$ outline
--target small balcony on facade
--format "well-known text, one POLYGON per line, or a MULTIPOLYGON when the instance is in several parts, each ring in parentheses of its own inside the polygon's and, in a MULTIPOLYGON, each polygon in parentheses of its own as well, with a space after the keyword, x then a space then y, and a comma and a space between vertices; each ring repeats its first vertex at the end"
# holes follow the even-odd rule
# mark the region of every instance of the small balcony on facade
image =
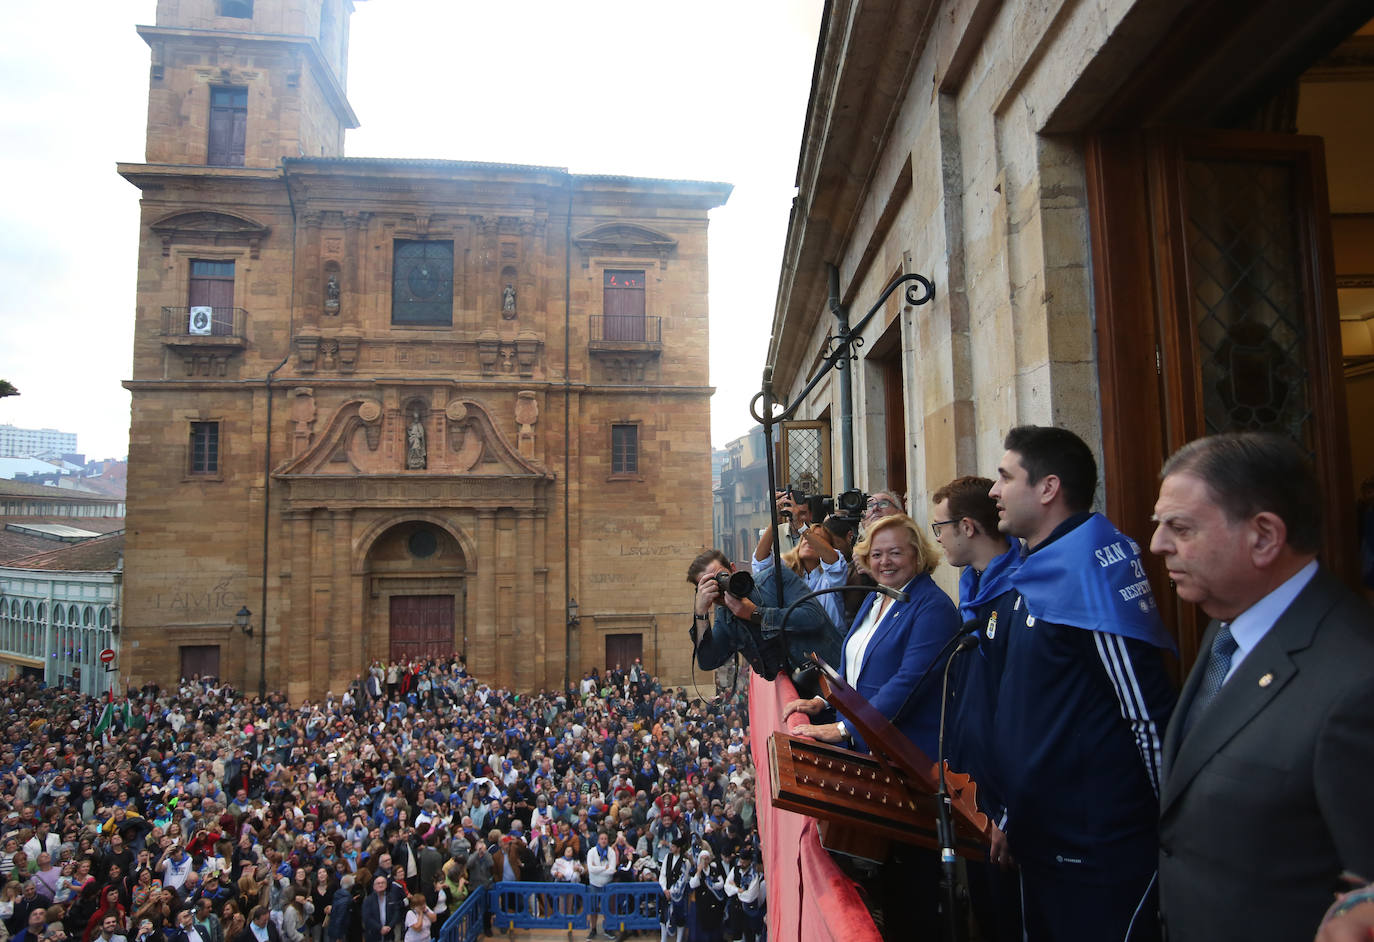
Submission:
POLYGON ((604 354, 620 357, 639 356, 649 359, 658 357, 662 352, 661 317, 599 315, 590 317, 589 350, 593 355, 604 354))
POLYGON ((246 310, 238 307, 209 307, 163 306, 162 311, 162 335, 165 342, 172 343, 188 342, 197 345, 224 345, 243 346, 245 342, 246 310))
POLYGON ((161 338, 164 345, 181 355, 187 375, 226 376, 229 358, 246 348, 246 310, 238 307, 164 306, 162 310, 161 338))

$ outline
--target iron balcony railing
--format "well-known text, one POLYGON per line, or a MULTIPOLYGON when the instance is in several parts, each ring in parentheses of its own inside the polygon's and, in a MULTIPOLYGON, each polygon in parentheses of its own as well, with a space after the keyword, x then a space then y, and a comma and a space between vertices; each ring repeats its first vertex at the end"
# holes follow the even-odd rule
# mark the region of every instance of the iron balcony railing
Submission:
POLYGON ((212 337, 245 339, 246 310, 238 307, 175 307, 163 306, 162 311, 162 336, 167 337, 212 337))
POLYGON ((630 344, 661 345, 661 317, 601 315, 590 317, 590 339, 593 344, 630 344))

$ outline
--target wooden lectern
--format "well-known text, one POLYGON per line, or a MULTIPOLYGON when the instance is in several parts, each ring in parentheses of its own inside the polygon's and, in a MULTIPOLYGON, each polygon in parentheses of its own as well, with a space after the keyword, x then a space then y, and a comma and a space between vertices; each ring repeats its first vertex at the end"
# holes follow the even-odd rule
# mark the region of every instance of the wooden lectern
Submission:
MULTIPOLYGON (((768 739, 773 803, 779 808, 819 818, 822 843, 830 850, 880 862, 886 859, 890 841, 938 849, 936 796, 939 789, 937 765, 823 661, 818 660, 822 693, 872 750, 869 755, 777 731, 768 739)), ((976 807, 976 785, 969 776, 951 771, 946 761, 946 786, 950 795, 956 853, 970 859, 985 861, 994 826, 976 807)))

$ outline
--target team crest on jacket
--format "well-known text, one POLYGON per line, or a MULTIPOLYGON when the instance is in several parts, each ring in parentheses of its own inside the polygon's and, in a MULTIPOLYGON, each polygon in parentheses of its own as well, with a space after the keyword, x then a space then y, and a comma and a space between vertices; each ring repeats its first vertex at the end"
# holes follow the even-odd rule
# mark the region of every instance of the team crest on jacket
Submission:
POLYGON ((995 637, 997 622, 997 612, 993 611, 990 615, 986 625, 985 632, 987 639, 991 640, 995 637))

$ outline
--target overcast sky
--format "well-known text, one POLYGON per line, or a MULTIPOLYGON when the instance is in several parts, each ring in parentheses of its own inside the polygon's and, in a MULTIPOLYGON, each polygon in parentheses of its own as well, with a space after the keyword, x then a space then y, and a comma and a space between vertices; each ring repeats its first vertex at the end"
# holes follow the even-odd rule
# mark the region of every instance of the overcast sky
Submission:
MULTIPOLYGON (((758 389, 772 312, 822 4, 819 0, 701 0, 697 2, 461 2, 457 0, 366 0, 353 14, 348 93, 362 126, 345 140, 349 156, 426 157, 564 166, 575 172, 722 180, 736 187, 727 205, 711 214, 710 247, 712 439, 717 446, 749 429, 748 400, 758 389)), ((128 451, 129 397, 119 384, 130 376, 138 221, 137 191, 114 172, 116 162, 143 160, 149 52, 133 26, 155 21, 155 0, 87 0, 77 5, 54 3, 6 3, 0 41, 0 165, 8 189, 0 205, 0 377, 15 383, 23 395, 0 400, 0 423, 74 431, 87 458, 123 457, 128 451)))

